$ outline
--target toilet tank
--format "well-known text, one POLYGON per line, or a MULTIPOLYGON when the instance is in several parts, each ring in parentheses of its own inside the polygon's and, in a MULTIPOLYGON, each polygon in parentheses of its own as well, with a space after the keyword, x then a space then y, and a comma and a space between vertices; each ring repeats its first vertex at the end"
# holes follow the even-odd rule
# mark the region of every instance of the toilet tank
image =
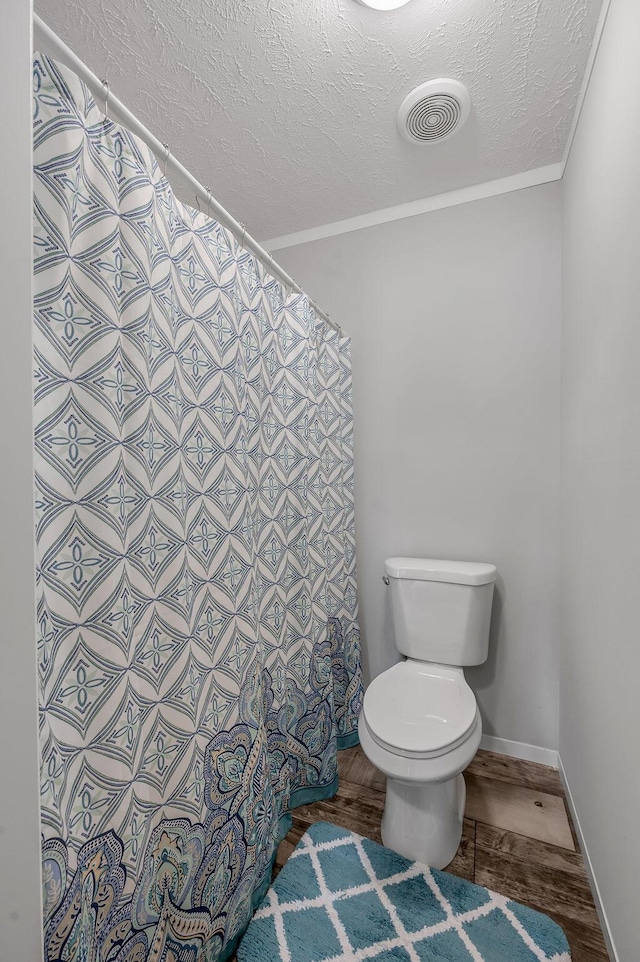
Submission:
POLYGON ((493 564, 396 557, 385 560, 385 571, 389 581, 395 641, 398 651, 409 658, 454 666, 468 666, 482 664, 488 656, 489 631, 494 585, 497 573, 493 564))

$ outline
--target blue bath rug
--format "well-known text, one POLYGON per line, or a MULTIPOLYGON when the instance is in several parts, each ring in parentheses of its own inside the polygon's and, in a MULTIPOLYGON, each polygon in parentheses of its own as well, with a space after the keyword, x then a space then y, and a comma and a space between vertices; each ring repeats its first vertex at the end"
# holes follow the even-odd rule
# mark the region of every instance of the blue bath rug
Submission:
POLYGON ((314 824, 300 841, 257 910, 237 950, 237 962, 359 962, 370 959, 380 962, 570 962, 569 946, 562 930, 548 917, 479 886, 405 858, 365 838, 323 822, 314 824))

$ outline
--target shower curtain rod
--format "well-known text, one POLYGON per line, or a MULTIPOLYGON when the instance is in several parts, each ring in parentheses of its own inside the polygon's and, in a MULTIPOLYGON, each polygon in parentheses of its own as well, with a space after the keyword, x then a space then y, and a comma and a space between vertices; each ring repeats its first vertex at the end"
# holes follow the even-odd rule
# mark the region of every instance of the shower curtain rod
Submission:
MULTIPOLYGON (((170 168, 193 190, 195 197, 201 199, 209 213, 214 213, 217 220, 232 232, 241 245, 248 249, 259 259, 272 275, 280 280, 285 286, 300 294, 306 293, 297 283, 247 231, 244 226, 234 219, 213 197, 210 191, 204 186, 180 163, 172 155, 168 146, 159 141, 89 68, 39 16, 33 13, 34 36, 37 40, 37 47, 69 66, 83 81, 97 100, 108 102, 108 110, 119 118, 124 126, 141 139, 159 159, 166 155, 165 169, 170 168)), ((315 314, 341 335, 343 329, 310 299, 310 304, 315 314)))

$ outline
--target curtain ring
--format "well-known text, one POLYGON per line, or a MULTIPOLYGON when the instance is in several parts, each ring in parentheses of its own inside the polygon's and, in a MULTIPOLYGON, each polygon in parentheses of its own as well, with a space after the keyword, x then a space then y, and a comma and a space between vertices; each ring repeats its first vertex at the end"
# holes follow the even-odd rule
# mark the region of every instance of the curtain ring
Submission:
POLYGON ((244 241, 246 234, 246 228, 244 224, 241 224, 242 229, 242 233, 240 241, 240 246, 243 247, 244 245, 244 241))
POLYGON ((326 321, 329 327, 336 331, 336 332, 340 338, 342 335, 342 330, 339 324, 336 322, 331 321, 330 315, 326 312, 326 321))
POLYGON ((108 105, 109 101, 110 89, 109 83, 107 79, 101 79, 101 83, 105 91, 104 119, 105 123, 108 119, 108 105))
POLYGON ((210 218, 211 216, 210 208, 212 196, 211 188, 205 185, 205 189, 207 194, 207 213, 210 218))
POLYGON ((170 154, 170 149, 168 143, 163 143, 163 147, 164 147, 166 152, 164 160, 164 175, 166 178, 167 172, 167 166, 170 154))

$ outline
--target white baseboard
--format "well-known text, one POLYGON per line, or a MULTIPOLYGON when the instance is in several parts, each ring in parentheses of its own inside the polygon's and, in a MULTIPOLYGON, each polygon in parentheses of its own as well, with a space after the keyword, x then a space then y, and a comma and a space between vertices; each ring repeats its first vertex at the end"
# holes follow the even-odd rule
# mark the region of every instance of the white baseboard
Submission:
POLYGON ((559 764, 558 752, 554 750, 488 735, 482 735, 480 747, 489 751, 546 765, 558 770, 559 764))
POLYGON ((560 757, 559 760, 559 771, 565 792, 566 799, 580 848, 585 864, 603 934, 609 953, 612 962, 619 962, 619 957, 616 950, 606 912, 604 907, 585 839, 566 774, 560 757))

